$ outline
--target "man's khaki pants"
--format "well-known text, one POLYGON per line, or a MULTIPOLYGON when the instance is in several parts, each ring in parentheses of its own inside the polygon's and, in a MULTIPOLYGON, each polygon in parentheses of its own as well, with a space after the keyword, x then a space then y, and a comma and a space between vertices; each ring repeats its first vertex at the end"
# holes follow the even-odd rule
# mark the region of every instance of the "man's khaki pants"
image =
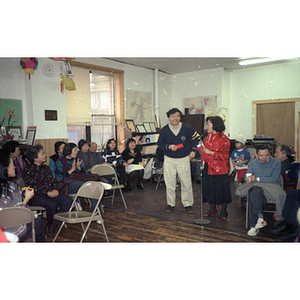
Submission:
POLYGON ((164 178, 166 186, 167 204, 175 207, 176 203, 176 182, 177 180, 176 175, 177 173, 180 180, 181 186, 181 197, 182 203, 184 207, 192 206, 194 202, 191 177, 190 162, 189 156, 182 158, 171 158, 164 155, 164 178))

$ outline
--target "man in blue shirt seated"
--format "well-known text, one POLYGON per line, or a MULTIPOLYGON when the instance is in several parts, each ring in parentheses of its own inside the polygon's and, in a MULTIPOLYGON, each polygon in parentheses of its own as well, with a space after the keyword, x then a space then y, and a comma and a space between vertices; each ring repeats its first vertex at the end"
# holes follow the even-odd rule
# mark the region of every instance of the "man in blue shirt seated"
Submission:
MULTIPOLYGON (((268 145, 262 145, 256 149, 257 158, 250 162, 246 176, 246 181, 247 185, 254 185, 248 190, 249 216, 249 223, 250 229, 247 234, 250 236, 256 236, 261 228, 265 227, 267 223, 264 218, 263 211, 263 207, 262 207, 265 203, 269 202, 264 191, 270 192, 275 189, 277 184, 280 188, 281 182, 280 173, 281 169, 281 165, 279 160, 270 156, 270 150, 268 145), (262 184, 256 184, 257 182, 262 184), (264 186, 263 183, 267 183, 264 186)), ((281 216, 283 211, 277 211, 277 214, 281 216)), ((277 203, 276 202, 276 209, 278 210, 277 203)))

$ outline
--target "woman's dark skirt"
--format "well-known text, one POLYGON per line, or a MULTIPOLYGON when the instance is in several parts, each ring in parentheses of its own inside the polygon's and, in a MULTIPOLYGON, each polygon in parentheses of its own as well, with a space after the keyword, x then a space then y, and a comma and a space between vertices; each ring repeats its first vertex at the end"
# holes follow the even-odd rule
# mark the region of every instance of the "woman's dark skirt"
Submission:
POLYGON ((207 174, 208 170, 208 165, 206 162, 205 164, 202 175, 203 176, 202 185, 203 202, 208 202, 209 205, 218 205, 227 204, 231 202, 231 196, 230 183, 228 174, 218 175, 209 175, 207 174))

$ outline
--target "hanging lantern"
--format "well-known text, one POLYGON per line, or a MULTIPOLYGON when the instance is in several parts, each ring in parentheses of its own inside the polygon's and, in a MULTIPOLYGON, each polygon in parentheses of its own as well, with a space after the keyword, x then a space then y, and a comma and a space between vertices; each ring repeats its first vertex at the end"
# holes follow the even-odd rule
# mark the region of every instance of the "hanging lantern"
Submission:
POLYGON ((29 75, 29 81, 30 79, 30 74, 34 74, 34 70, 37 68, 38 64, 38 62, 36 58, 21 58, 20 63, 21 67, 24 69, 24 73, 29 75))

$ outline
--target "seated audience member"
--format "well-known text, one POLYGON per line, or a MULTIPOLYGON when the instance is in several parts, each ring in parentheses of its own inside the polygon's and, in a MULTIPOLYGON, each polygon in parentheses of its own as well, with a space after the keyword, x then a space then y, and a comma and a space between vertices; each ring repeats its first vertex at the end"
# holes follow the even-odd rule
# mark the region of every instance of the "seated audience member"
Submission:
POLYGON ((291 165, 294 160, 290 147, 289 147, 285 145, 280 145, 276 147, 276 150, 274 156, 276 158, 281 162, 281 176, 284 177, 286 173, 287 174, 291 167, 291 165))
POLYGON ((3 151, 4 151, 9 154, 12 159, 13 159, 13 163, 15 167, 15 177, 9 179, 13 182, 16 182, 18 179, 22 177, 23 170, 26 166, 27 164, 25 160, 20 156, 20 152, 19 143, 16 141, 12 141, 14 140, 10 141, 7 141, 3 146, 3 151))
POLYGON ((59 141, 54 144, 55 154, 54 153, 51 157, 50 155, 49 167, 53 175, 55 176, 55 164, 57 160, 63 156, 63 150, 66 144, 66 143, 62 141, 59 141))
POLYGON ((58 183, 59 189, 61 191, 65 194, 73 194, 77 193, 77 192, 80 187, 87 179, 84 178, 80 179, 81 176, 73 176, 76 175, 87 174, 88 172, 85 166, 84 162, 77 157, 78 149, 76 143, 67 143, 64 148, 63 153, 63 157, 56 161, 55 176, 58 183))
POLYGON ((102 164, 103 162, 103 160, 100 155, 98 155, 96 151, 97 151, 97 144, 95 142, 91 142, 90 145, 89 150, 92 155, 94 162, 95 166, 97 164, 102 164))
POLYGON ((27 151, 26 155, 30 163, 23 171, 23 177, 25 185, 29 187, 34 189, 35 193, 34 197, 29 201, 30 205, 37 206, 41 206, 46 208, 47 219, 48 223, 46 229, 49 236, 53 237, 54 233, 55 227, 62 223, 53 219, 54 214, 61 212, 65 212, 69 211, 72 201, 70 198, 60 193, 59 193, 57 184, 49 167, 43 163, 46 161, 46 156, 43 150, 43 146, 38 144, 33 146, 27 151))
POLYGON ((115 139, 112 138, 108 140, 106 147, 103 154, 104 163, 106 163, 114 167, 115 168, 117 173, 119 174, 120 178, 119 182, 125 186, 125 167, 129 167, 126 161, 122 159, 122 155, 119 152, 117 148, 117 143, 115 139))
POLYGON ((239 185, 243 176, 244 178, 247 171, 250 158, 250 153, 244 147, 244 139, 240 138, 235 140, 235 148, 232 153, 231 156, 232 163, 237 173, 237 179, 239 185))
MULTIPOLYGON (((4 152, 0 152, 0 196, 1 194, 0 203, 0 209, 4 209, 10 207, 26 207, 26 205, 29 201, 34 195, 34 190, 31 188, 26 188, 24 192, 24 201, 22 198, 22 191, 20 186, 15 183, 8 180, 8 178, 15 178, 15 168, 12 159, 8 154, 4 152)), ((28 238, 32 238, 32 223, 30 223, 15 227, 4 230, 17 236, 20 242, 26 241, 28 238)), ((44 221, 40 218, 35 218, 35 236, 37 242, 45 242, 44 221)))
POLYGON ((295 189, 293 190, 289 190, 287 193, 286 200, 283 208, 282 215, 285 219, 280 223, 272 230, 271 229, 271 233, 278 235, 282 235, 280 240, 287 241, 291 241, 295 240, 298 235, 299 229, 299 224, 297 218, 297 213, 300 207, 300 191, 299 189, 295 189))
POLYGON ((95 165, 95 164, 92 153, 89 151, 90 145, 86 140, 82 139, 78 142, 78 146, 79 150, 77 154, 78 158, 80 158, 84 163, 87 170, 88 168, 88 172, 90 172, 92 167, 95 165))
POLYGON ((131 182, 133 181, 136 176, 138 179, 137 187, 142 190, 144 189, 142 182, 144 171, 145 164, 142 160, 142 156, 140 151, 136 146, 136 142, 133 138, 129 138, 126 144, 126 148, 122 153, 122 157, 125 162, 129 165, 125 167, 125 172, 130 174, 129 175, 128 181, 126 187, 128 191, 132 190, 131 186, 131 182))
POLYGON ((263 211, 263 205, 268 202, 276 202, 276 213, 278 217, 282 217, 282 210, 285 202, 286 194, 279 184, 281 184, 280 173, 280 162, 276 159, 270 156, 270 150, 268 145, 262 145, 257 148, 257 159, 252 160, 249 164, 248 170, 246 176, 246 184, 241 185, 235 192, 235 196, 245 197, 248 193, 249 215, 249 223, 250 229, 247 234, 251 236, 256 236, 261 228, 265 227, 267 223, 264 218, 263 211))

